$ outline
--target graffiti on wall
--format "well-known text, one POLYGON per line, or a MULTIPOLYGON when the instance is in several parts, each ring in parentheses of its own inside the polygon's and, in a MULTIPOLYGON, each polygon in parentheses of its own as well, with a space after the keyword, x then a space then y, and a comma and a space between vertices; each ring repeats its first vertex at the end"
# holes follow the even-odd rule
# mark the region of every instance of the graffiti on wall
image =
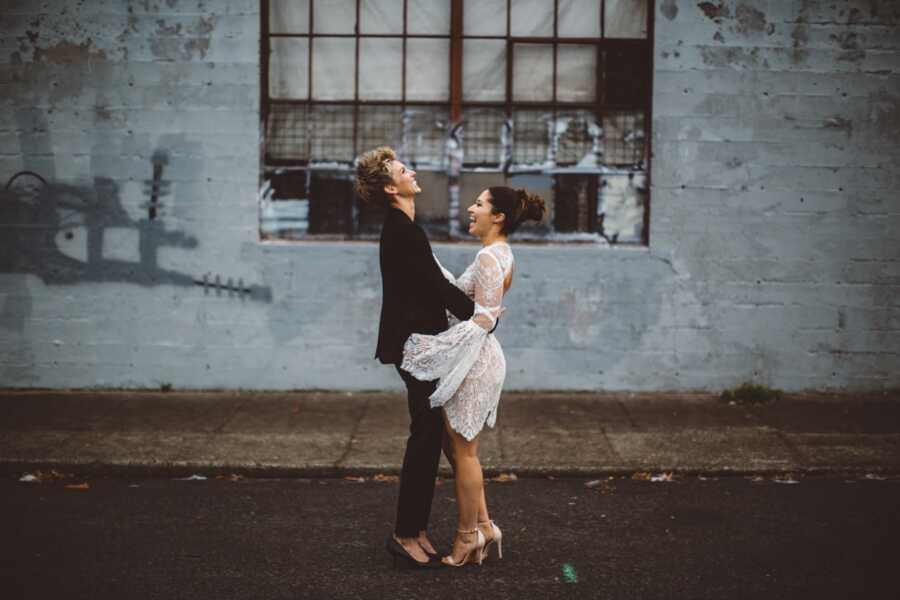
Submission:
POLYGON ((209 272, 199 275, 163 268, 159 264, 159 252, 166 247, 190 249, 198 246, 196 238, 180 230, 167 228, 162 218, 164 201, 171 184, 164 177, 168 154, 158 150, 152 157, 152 178, 145 181, 146 217, 133 219, 122 205, 118 182, 105 177, 96 177, 89 186, 55 183, 32 171, 23 171, 11 177, 0 194, 0 217, 6 232, 0 239, 0 272, 37 274, 48 285, 92 282, 125 282, 143 286, 170 285, 201 288, 208 293, 271 303, 271 290, 268 286, 248 285, 240 278, 209 272), (135 240, 138 260, 126 260, 109 255, 122 252, 120 248, 110 248, 110 239, 123 240, 122 230, 131 231, 132 235, 123 238, 135 240))

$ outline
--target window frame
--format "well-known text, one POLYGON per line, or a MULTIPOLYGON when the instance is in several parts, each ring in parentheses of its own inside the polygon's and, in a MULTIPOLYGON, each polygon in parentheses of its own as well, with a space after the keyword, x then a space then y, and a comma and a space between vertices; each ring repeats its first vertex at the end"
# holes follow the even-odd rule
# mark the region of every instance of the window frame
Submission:
MULTIPOLYGON (((609 110, 643 110, 645 140, 643 161, 648 193, 644 207, 641 245, 649 246, 651 168, 652 164, 652 113, 655 23, 655 0, 647 0, 647 38, 606 38, 606 0, 599 0, 600 37, 560 37, 559 32, 559 0, 553 0, 553 36, 512 36, 512 0, 506 0, 506 35, 466 35, 463 29, 464 0, 451 0, 451 22, 448 34, 411 34, 408 30, 409 0, 402 0, 403 24, 401 33, 360 33, 361 0, 354 1, 356 24, 354 33, 318 33, 314 32, 315 0, 308 0, 308 25, 306 33, 271 33, 270 28, 270 0, 261 0, 260 168, 261 177, 271 170, 282 168, 309 168, 312 160, 277 158, 270 156, 268 150, 267 127, 272 105, 299 106, 353 106, 352 147, 356 157, 363 149, 359 148, 360 128, 360 109, 369 106, 399 107, 402 113, 407 107, 421 106, 447 109, 449 114, 448 131, 464 121, 466 109, 502 109, 508 121, 513 119, 515 110, 551 110, 554 119, 564 112, 579 110, 592 112, 600 121, 609 110), (470 40, 506 40, 506 68, 505 99, 501 101, 480 101, 464 100, 462 75, 463 41, 470 40), (449 39, 449 100, 407 100, 407 48, 409 39, 449 39), (363 38, 402 39, 400 100, 376 100, 360 99, 359 86, 360 46, 363 38), (314 99, 313 59, 316 38, 354 38, 354 91, 352 99, 332 100, 314 99), (307 98, 275 99, 270 97, 269 82, 271 50, 271 40, 279 38, 304 38, 308 40, 307 71, 307 98), (608 51, 636 49, 646 51, 646 96, 642 105, 606 103, 604 95, 604 53, 608 51), (516 46, 521 44, 553 45, 552 96, 550 101, 513 101, 516 46), (594 100, 589 102, 575 101, 560 102, 557 97, 558 79, 558 55, 560 45, 594 46, 597 55, 594 100)), ((508 175, 508 164, 502 164, 499 169, 508 175)), ((566 166, 554 168, 554 172, 566 172, 566 166)))

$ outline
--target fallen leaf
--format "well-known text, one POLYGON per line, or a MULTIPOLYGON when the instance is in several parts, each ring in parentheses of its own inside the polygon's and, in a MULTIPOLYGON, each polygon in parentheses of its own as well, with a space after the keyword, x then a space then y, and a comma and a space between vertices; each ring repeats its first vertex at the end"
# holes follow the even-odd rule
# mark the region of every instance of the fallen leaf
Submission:
POLYGON ((216 475, 216 479, 222 480, 235 481, 239 481, 244 479, 244 476, 238 474, 234 474, 224 475, 220 474, 216 475))
POLYGON ((346 476, 342 479, 353 482, 360 483, 365 482, 365 477, 357 476, 346 476))
POLYGON ((648 472, 637 472, 631 475, 631 479, 633 480, 646 481, 651 479, 652 474, 648 472))
POLYGON ((592 488, 599 486, 603 482, 600 480, 594 480, 584 483, 585 487, 592 488))
POLYGON ((399 476, 395 475, 377 474, 372 478, 373 481, 384 482, 390 482, 399 481, 399 476))
POLYGON ((516 481, 518 479, 515 473, 500 473, 500 474, 492 478, 491 477, 491 481, 503 482, 516 481))
POLYGON ((865 479, 872 480, 883 481, 887 479, 887 477, 876 474, 871 473, 867 473, 866 475, 865 473, 865 479))
POLYGON ((70 489, 85 490, 89 489, 89 485, 86 481, 82 483, 78 484, 69 484, 65 486, 66 489, 70 489))
POLYGON ((651 477, 650 481, 655 482, 674 482, 674 474, 671 472, 667 472, 662 474, 654 475, 651 477))

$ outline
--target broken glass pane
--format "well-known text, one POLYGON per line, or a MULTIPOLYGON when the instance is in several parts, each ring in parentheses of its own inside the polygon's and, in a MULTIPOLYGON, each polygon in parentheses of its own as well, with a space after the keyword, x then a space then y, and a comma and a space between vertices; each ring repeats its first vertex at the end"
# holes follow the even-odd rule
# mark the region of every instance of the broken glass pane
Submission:
POLYGON ((272 33, 308 33, 309 21, 309 0, 269 0, 269 28, 272 33))
POLYGON ((574 112, 559 115, 556 121, 560 124, 556 160, 556 165, 574 165, 587 168, 595 168, 599 166, 597 152, 601 147, 601 133, 599 124, 595 115, 589 111, 572 111, 574 112))
MULTIPOLYGON (((360 38, 359 67, 359 99, 364 100, 401 100, 402 94, 402 38, 360 38)), ((352 72, 347 75, 352 81, 352 72)))
POLYGON ((559 0, 558 7, 558 31, 560 37, 601 37, 601 26, 600 11, 601 3, 597 0, 559 0))
POLYGON ((451 18, 450 11, 450 2, 429 0, 408 0, 407 17, 408 21, 407 26, 409 34, 430 34, 449 35, 451 18))
POLYGON ((272 38, 269 69, 269 96, 274 99, 307 99, 308 93, 308 40, 304 38, 272 38))
POLYGON ((514 66, 513 71, 513 101, 551 101, 553 92, 553 46, 549 44, 515 44, 513 51, 514 66))
POLYGON ((403 34, 403 0, 366 0, 360 3, 360 34, 403 34))
POLYGON ((593 46, 565 44, 559 44, 557 54, 557 100, 563 102, 593 102, 596 96, 597 68, 597 48, 593 46))
POLYGON ((647 0, 605 0, 605 37, 612 38, 647 38, 647 0))
POLYGON ((645 172, 631 172, 607 173, 603 174, 603 184, 601 188, 598 208, 602 233, 610 242, 638 243, 642 241, 645 207, 647 196, 645 172))
POLYGON ((605 96, 605 105, 620 107, 643 107, 649 103, 649 50, 645 46, 604 50, 605 72, 604 84, 605 96))
POLYGON ((593 232, 598 231, 597 195, 598 187, 598 176, 594 174, 556 174, 555 197, 555 205, 553 221, 553 227, 556 232, 566 233, 571 232, 593 232))
POLYGON ((505 36, 507 32, 507 0, 465 0, 463 14, 463 35, 490 35, 505 36))
POLYGON ((511 36, 552 36, 554 21, 554 0, 517 0, 511 3, 511 36))
POLYGON ((313 99, 320 100, 347 100, 354 98, 355 48, 355 40, 351 38, 315 38, 313 42, 313 99))
POLYGON ((504 101, 506 97, 506 40, 474 40, 466 39, 463 44, 463 101, 504 101))
POLYGON ((351 232, 353 221, 354 177, 351 171, 310 170, 309 187, 309 234, 341 234, 345 235, 351 232))
POLYGON ((313 32, 318 34, 329 33, 335 33, 339 34, 354 33, 356 24, 356 0, 315 0, 314 9, 314 27, 313 32))
POLYGON ((407 42, 406 93, 407 100, 416 101, 449 101, 449 39, 431 39, 409 38, 407 42))

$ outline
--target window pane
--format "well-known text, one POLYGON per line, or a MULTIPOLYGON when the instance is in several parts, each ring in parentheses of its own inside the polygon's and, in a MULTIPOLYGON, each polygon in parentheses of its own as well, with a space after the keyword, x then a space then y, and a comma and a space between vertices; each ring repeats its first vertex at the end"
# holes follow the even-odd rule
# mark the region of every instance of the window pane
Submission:
POLYGON ((269 94, 272 99, 306 99, 308 95, 308 40, 304 38, 270 38, 271 47, 269 77, 269 94))
POLYGON ((470 101, 505 101, 506 73, 506 40, 464 40, 463 49, 463 99, 470 101))
MULTIPOLYGON (((402 85, 402 40, 398 38, 361 38, 360 43, 359 96, 361 100, 400 100, 402 85)), ((352 81, 352 71, 348 75, 352 81)))
POLYGON ((589 102, 595 99, 596 92, 597 58, 598 53, 595 46, 587 46, 562 44, 558 46, 557 61, 557 100, 564 102, 589 102))
POLYGON ((424 107, 414 106, 407 107, 403 114, 403 140, 399 150, 402 159, 408 161, 417 168, 426 165, 437 168, 444 166, 445 160, 447 131, 449 116, 447 107, 424 107))
POLYGON ((640 110, 632 110, 628 111, 608 111, 604 114, 602 122, 603 135, 602 139, 603 155, 603 163, 610 166, 630 166, 639 165, 645 159, 645 143, 646 137, 644 112, 640 110))
POLYGON ((307 131, 307 107, 303 105, 290 105, 272 104, 269 109, 266 133, 266 153, 268 157, 277 160, 304 160, 309 158, 309 139, 307 131))
POLYGON ((600 230, 597 210, 598 200, 598 176, 594 174, 558 174, 556 177, 553 225, 555 231, 564 233, 585 232, 594 232, 600 230))
POLYGON ((514 47, 513 96, 513 101, 551 101, 553 90, 552 81, 553 59, 553 46, 549 44, 519 44, 514 47))
POLYGON ((270 0, 269 17, 269 27, 271 33, 308 33, 309 19, 309 0, 270 0))
POLYGON ((431 0, 408 0, 407 17, 407 28, 409 34, 440 34, 449 35, 451 18, 450 9, 450 2, 441 0, 437 1, 431 0))
POLYGON ((492 35, 507 36, 507 0, 466 0, 464 4, 463 17, 464 21, 463 30, 463 35, 492 35))
POLYGON ((511 35, 516 36, 552 36, 554 19, 554 0, 517 0, 511 3, 511 35))
POLYGON ((407 42, 406 93, 407 100, 430 101, 445 101, 449 99, 449 39, 425 39, 409 38, 407 42))
MULTIPOLYGON (((380 106, 364 105, 359 107, 359 112, 357 154, 384 145, 388 145, 394 148, 400 148, 402 141, 402 113, 399 106, 380 106)), ((355 155, 351 154, 346 160, 352 160, 355 155)))
POLYGON ((605 0, 605 37, 614 38, 647 38, 647 0, 605 0))
POLYGON ((366 0, 360 4, 361 13, 360 18, 360 32, 364 34, 403 34, 403 0, 366 0))
POLYGON ((353 99, 354 93, 355 51, 355 40, 344 38, 315 38, 313 44, 313 98, 323 100, 353 99))
POLYGON ((466 109, 463 115, 463 139, 464 165, 487 165, 499 167, 504 157, 503 139, 506 117, 503 109, 484 108, 486 109, 466 109))
POLYGON ((638 47, 604 51, 605 59, 605 74, 604 78, 605 98, 605 104, 610 106, 627 107, 643 107, 649 103, 649 60, 647 48, 638 47))
POLYGON ((597 0, 559 0, 558 8, 559 12, 558 32, 560 37, 599 37, 601 33, 600 22, 600 14, 601 2, 597 0))
POLYGON ((314 33, 354 33, 356 22, 356 0, 315 0, 314 7, 314 33))
POLYGON ((549 129, 552 124, 552 115, 546 112, 531 110, 515 110, 514 114, 513 133, 513 163, 518 166, 529 165, 542 166, 548 159, 548 151, 549 129))
POLYGON ((309 107, 310 135, 310 159, 314 161, 350 161, 355 156, 353 142, 353 134, 354 110, 352 106, 339 106, 315 105, 309 107))

